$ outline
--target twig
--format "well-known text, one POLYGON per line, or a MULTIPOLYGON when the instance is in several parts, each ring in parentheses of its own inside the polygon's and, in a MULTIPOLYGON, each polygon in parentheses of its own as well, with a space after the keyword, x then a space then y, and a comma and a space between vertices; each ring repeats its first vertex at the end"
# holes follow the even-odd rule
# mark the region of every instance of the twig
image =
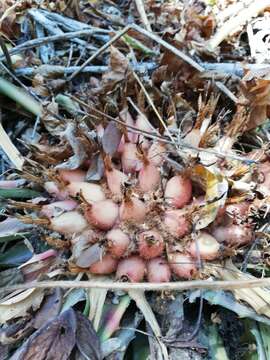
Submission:
POLYGON ((130 28, 130 26, 129 25, 124 28, 124 29, 120 31, 99 49, 82 64, 79 68, 79 69, 74 72, 67 80, 68 81, 70 81, 76 76, 89 64, 98 56, 104 52, 107 48, 124 35, 130 28))
POLYGON ((218 22, 224 22, 226 19, 236 15, 240 11, 254 1, 255 0, 241 0, 243 1, 232 3, 232 4, 228 6, 222 11, 219 10, 217 14, 216 13, 216 18, 218 22))
MULTIPOLYGON (((60 35, 65 33, 58 27, 58 26, 55 21, 52 21, 47 18, 40 10, 32 8, 28 12, 36 22, 43 26, 48 32, 54 35, 60 35)), ((96 48, 85 41, 84 41, 80 39, 74 38, 71 40, 91 50, 96 50, 96 48)))
POLYGON ((10 70, 13 71, 13 67, 12 63, 11 58, 6 45, 1 35, 0 36, 0 46, 4 55, 4 56, 6 60, 7 65, 10 70))
POLYGON ((110 281, 70 281, 66 280, 52 281, 44 281, 32 282, 3 287, 0 289, 0 293, 11 291, 35 288, 58 288, 56 287, 65 288, 94 288, 99 289, 122 290, 128 290, 132 289, 148 291, 155 291, 190 290, 197 289, 220 290, 226 290, 268 287, 270 286, 270 278, 265 278, 261 279, 235 280, 226 281, 222 280, 213 281, 203 280, 184 281, 163 283, 150 283, 146 282, 138 283, 116 282, 110 281))
MULTIPOLYGON (((70 81, 76 76, 90 63, 111 45, 120 38, 131 29, 133 29, 155 41, 166 48, 186 62, 194 68, 200 72, 204 72, 205 70, 201 65, 196 62, 190 57, 183 52, 178 49, 165 41, 158 36, 151 32, 142 28, 135 24, 127 26, 122 30, 117 33, 112 39, 105 44, 83 63, 80 68, 71 75, 66 81, 70 81)), ((224 93, 224 89, 225 85, 214 81, 215 86, 224 93)), ((231 98, 232 100, 234 96, 227 87, 225 93, 228 97, 228 93, 232 94, 231 98)), ((238 99, 234 98, 237 100, 236 102, 238 103, 238 99)))
POLYGON ((158 111, 155 106, 151 98, 145 88, 139 77, 138 77, 136 73, 133 72, 133 75, 139 84, 149 104, 150 105, 157 116, 164 129, 174 145, 176 145, 176 144, 170 132, 158 111))
MULTIPOLYGON (((80 69, 80 66, 71 66, 67 67, 59 65, 53 65, 45 64, 47 65, 42 65, 38 67, 34 68, 33 67, 19 68, 15 70, 15 74, 19 76, 33 76, 37 74, 42 74, 47 77, 48 76, 60 74, 71 74, 80 69)), ((83 72, 88 73, 101 74, 109 70, 109 66, 97 65, 92 66, 87 66, 80 71, 83 72)), ((156 69, 157 65, 154 63, 142 63, 134 66, 130 65, 135 71, 140 72, 144 72, 150 70, 150 71, 156 69)))
POLYGON ((23 164, 24 162, 23 157, 12 142, 0 122, 0 145, 5 153, 13 164, 18 170, 22 170, 23 164))
MULTIPOLYGON (((32 48, 38 47, 51 42, 63 41, 73 39, 77 37, 80 37, 92 35, 96 33, 109 33, 109 30, 107 30, 94 28, 92 29, 88 29, 60 34, 45 37, 31 40, 25 42, 9 50, 9 53, 11 56, 32 48)), ((0 56, 0 60, 4 60, 5 56, 1 55, 3 56, 0 56)))
POLYGON ((143 0, 135 0, 136 6, 139 14, 142 21, 142 22, 147 30, 151 32, 152 31, 151 26, 148 19, 145 11, 144 4, 143 0))
POLYGON ((270 71, 270 67, 269 64, 251 64, 231 63, 199 63, 205 68, 203 69, 213 71, 215 72, 228 74, 233 75, 235 75, 239 77, 243 77, 244 75, 244 71, 245 69, 253 71, 267 70, 270 71))
POLYGON ((245 24, 249 20, 253 17, 255 17, 266 8, 270 6, 270 0, 255 0, 241 11, 238 14, 238 15, 231 18, 226 22, 224 24, 208 42, 208 48, 212 51, 225 39, 230 35, 234 34, 238 30, 240 26, 245 24))
POLYGON ((190 57, 183 52, 167 42, 162 39, 158 36, 154 34, 154 33, 144 29, 139 26, 135 24, 134 24, 129 27, 139 32, 140 33, 156 42, 172 52, 173 53, 178 57, 185 61, 187 63, 200 72, 204 72, 204 68, 190 57))
MULTIPOLYGON (((42 63, 44 63, 46 64, 50 62, 48 61, 54 57, 54 46, 52 42, 49 43, 41 45, 38 52, 40 57, 42 61, 42 63)), ((37 22, 35 27, 37 38, 44 38, 45 36, 44 27, 38 23, 37 22)))

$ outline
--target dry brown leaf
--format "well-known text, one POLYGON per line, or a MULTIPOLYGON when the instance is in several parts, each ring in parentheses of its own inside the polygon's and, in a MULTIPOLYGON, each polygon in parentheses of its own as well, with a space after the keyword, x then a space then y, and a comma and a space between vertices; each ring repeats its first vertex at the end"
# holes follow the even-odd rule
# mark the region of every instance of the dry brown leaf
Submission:
POLYGON ((0 323, 4 323, 11 319, 25 316, 30 309, 34 310, 38 309, 43 299, 44 295, 44 290, 40 289, 29 289, 19 293, 15 293, 7 299, 2 299, 0 303, 0 323))

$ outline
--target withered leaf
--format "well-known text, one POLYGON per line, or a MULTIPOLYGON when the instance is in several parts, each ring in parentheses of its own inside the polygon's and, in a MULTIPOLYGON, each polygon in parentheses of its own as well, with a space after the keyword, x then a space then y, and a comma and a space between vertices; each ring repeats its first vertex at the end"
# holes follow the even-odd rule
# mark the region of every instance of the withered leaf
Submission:
POLYGON ((83 268, 86 268, 90 266, 101 258, 103 251, 99 244, 97 243, 91 246, 86 249, 82 250, 79 256, 76 261, 76 265, 83 268))
POLYGON ((125 55, 120 52, 116 47, 112 46, 111 45, 110 52, 110 66, 113 71, 121 73, 125 73, 128 68, 129 63, 125 55))
POLYGON ((44 323, 58 315, 61 309, 62 305, 62 292, 60 288, 58 288, 53 291, 53 293, 48 295, 33 319, 33 327, 37 329, 39 329, 44 323))
POLYGON ((54 136, 59 136, 65 129, 65 125, 64 121, 58 119, 54 114, 58 115, 58 105, 54 100, 47 105, 47 112, 45 109, 44 114, 42 117, 42 122, 49 133, 54 136))
POLYGON ((76 128, 75 124, 69 122, 66 129, 62 134, 67 140, 71 147, 73 151, 74 155, 70 157, 67 161, 56 166, 56 169, 68 169, 73 170, 78 168, 83 162, 87 157, 87 154, 84 148, 84 146, 82 142, 78 136, 76 134, 76 128))
POLYGON ((76 340, 76 327, 77 323, 76 319, 76 315, 73 309, 69 309, 54 319, 49 321, 32 335, 13 355, 9 360, 30 360, 34 359, 45 360, 68 360, 75 344, 76 340))
POLYGON ((32 227, 32 225, 26 224, 15 218, 8 218, 6 219, 0 223, 0 236, 2 237, 12 235, 17 233, 28 228, 28 229, 32 227))
POLYGON ((44 291, 41 289, 28 289, 18 293, 16 291, 2 299, 0 305, 0 323, 5 323, 9 320, 26 316, 30 310, 37 310, 40 306, 44 297, 44 291))
POLYGON ((107 126, 104 132, 104 134, 102 138, 102 143, 103 149, 106 154, 112 155, 116 152, 120 142, 122 135, 121 131, 119 129, 115 123, 111 121, 107 126))
POLYGON ((21 269, 17 268, 12 268, 0 272, 0 287, 5 287, 3 286, 18 284, 23 282, 24 281, 24 277, 22 272, 21 269))
POLYGON ((89 181, 97 181, 101 180, 104 174, 104 163, 101 154, 95 154, 92 158, 91 160, 91 164, 87 172, 86 176, 86 180, 89 181))
POLYGON ((100 341, 96 333, 90 320, 85 317, 81 313, 77 312, 76 314, 77 320, 76 344, 80 352, 86 360, 101 360, 101 348, 100 341))
POLYGON ((15 343, 24 338, 32 333, 34 329, 33 329, 31 320, 28 319, 30 318, 19 319, 16 323, 13 323, 0 330, 0 344, 3 345, 7 345, 15 343))

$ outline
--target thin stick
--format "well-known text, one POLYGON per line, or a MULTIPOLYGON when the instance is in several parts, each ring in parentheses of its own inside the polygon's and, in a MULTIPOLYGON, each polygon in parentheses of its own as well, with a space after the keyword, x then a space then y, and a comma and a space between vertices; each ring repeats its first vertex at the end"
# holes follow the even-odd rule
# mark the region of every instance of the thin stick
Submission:
MULTIPOLYGON (((46 64, 36 67, 31 67, 19 68, 14 71, 17 76, 33 76, 39 74, 46 76, 50 76, 62 74, 71 74, 81 68, 78 66, 71 66, 67 67, 60 65, 53 65, 46 64)), ((109 66, 99 65, 92 65, 84 67, 86 68, 79 70, 82 72, 87 72, 97 74, 101 74, 109 70, 109 66)), ((134 70, 139 72, 147 70, 152 70, 157 67, 155 63, 142 63, 142 64, 134 65, 134 67, 131 63, 131 66, 134 70)))
POLYGON ((129 25, 124 28, 124 29, 120 31, 106 43, 100 48, 91 56, 81 65, 79 69, 74 72, 67 80, 68 81, 70 81, 76 76, 90 63, 97 57, 101 54, 110 46, 116 41, 124 35, 131 27, 129 25))
POLYGON ((0 36, 0 46, 4 55, 4 56, 6 60, 7 65, 10 70, 13 71, 13 67, 12 63, 11 58, 6 45, 1 35, 0 36))
POLYGON ((13 164, 18 170, 22 170, 23 164, 24 162, 23 157, 12 142, 0 122, 0 145, 5 153, 13 164))
MULTIPOLYGON (((102 33, 108 33, 109 31, 110 30, 106 30, 93 28, 94 29, 88 29, 77 31, 64 33, 62 34, 49 36, 35 39, 27 41, 9 50, 9 53, 11 56, 32 48, 38 47, 51 42, 63 41, 71 39, 78 37, 88 36, 99 32, 102 33)), ((1 55, 0 60, 4 60, 6 56, 2 56, 1 55)))
POLYGON ((196 69, 200 72, 204 72, 204 68, 183 52, 172 45, 168 43, 152 32, 148 31, 135 24, 134 24, 130 26, 132 27, 131 28, 137 31, 147 37, 158 43, 169 50, 173 53, 178 57, 179 57, 186 62, 196 69))
POLYGON ((228 281, 220 280, 216 281, 200 280, 185 281, 161 283, 150 283, 146 282, 138 283, 116 282, 110 281, 102 282, 104 281, 76 281, 78 280, 70 281, 65 280, 55 281, 44 281, 32 282, 3 287, 0 289, 0 293, 11 291, 35 288, 57 288, 57 287, 69 289, 70 288, 94 288, 99 289, 122 290, 128 290, 132 289, 148 291, 164 291, 201 289, 218 290, 228 290, 250 288, 270 287, 270 278, 264 278, 262 279, 234 280, 228 281))
POLYGON ((147 30, 151 32, 152 31, 151 26, 148 19, 145 11, 144 4, 143 0, 135 0, 136 6, 139 14, 142 21, 142 22, 147 30))
POLYGON ((270 6, 270 0, 254 0, 253 2, 241 11, 239 12, 237 16, 232 17, 226 22, 224 24, 208 42, 208 48, 212 51, 225 39, 230 35, 234 34, 238 30, 240 26, 245 24, 249 20, 253 17, 255 17, 266 8, 270 6))
POLYGON ((176 145, 176 144, 169 130, 166 125, 161 116, 157 110, 151 98, 145 88, 143 84, 140 79, 134 71, 133 74, 133 75, 139 84, 141 88, 143 91, 144 95, 145 95, 148 102, 157 116, 164 129, 166 130, 167 134, 171 140, 174 145, 176 145))
MULTIPOLYGON (((132 28, 144 35, 150 38, 169 50, 176 55, 200 72, 204 72, 205 71, 204 67, 199 64, 196 62, 190 57, 183 52, 173 46, 162 39, 158 36, 142 28, 135 24, 134 25, 133 23, 132 28)), ((214 82, 215 86, 226 95, 230 94, 230 98, 236 102, 237 103, 239 102, 237 98, 233 95, 229 89, 227 89, 225 85, 219 82, 214 82)))

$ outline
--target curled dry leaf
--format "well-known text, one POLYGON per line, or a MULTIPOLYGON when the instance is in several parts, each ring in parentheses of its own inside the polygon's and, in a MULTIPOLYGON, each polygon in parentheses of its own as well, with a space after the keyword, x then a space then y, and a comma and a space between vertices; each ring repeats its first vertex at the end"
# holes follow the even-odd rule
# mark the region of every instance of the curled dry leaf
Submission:
POLYGON ((11 358, 11 360, 27 360, 34 359, 47 360, 51 359, 58 360, 68 360, 76 342, 76 326, 77 324, 75 312, 71 309, 66 311, 57 317, 45 323, 46 324, 33 334, 15 353, 11 358))
POLYGON ((99 243, 97 243, 91 246, 86 249, 82 250, 77 259, 76 260, 76 265, 83 268, 87 268, 91 266, 93 264, 98 261, 102 258, 103 250, 99 243))
POLYGON ((71 157, 65 162, 56 166, 56 169, 68 169, 73 170, 78 168, 83 162, 87 157, 87 152, 86 152, 83 144, 82 141, 78 136, 76 132, 76 125, 71 122, 69 122, 65 130, 62 134, 66 139, 70 145, 74 153, 72 157, 71 157))
POLYGON ((112 156, 117 150, 118 147, 122 136, 121 132, 115 123, 111 121, 107 126, 105 129, 102 139, 102 143, 103 149, 105 153, 112 156))
POLYGON ((61 289, 53 289, 52 293, 47 296, 42 304, 41 308, 38 310, 34 317, 33 322, 33 327, 37 329, 38 329, 43 326, 44 323, 58 315, 61 309, 62 305, 62 293, 61 289))
POLYGON ((44 111, 44 113, 42 117, 42 122, 49 133, 54 136, 60 136, 60 135, 64 130, 65 132, 65 125, 64 121, 58 119, 55 115, 58 115, 58 104, 54 101, 53 101, 48 104, 47 105, 44 111))
POLYGON ((13 360, 28 360, 33 359, 48 360, 52 359, 57 360, 69 360, 71 353, 76 346, 84 358, 94 360, 101 360, 101 355, 100 342, 95 331, 94 330, 90 321, 81 314, 75 311, 71 308, 53 319, 48 321, 37 331, 30 336, 26 341, 13 355, 10 359, 13 360))
POLYGON ((104 164, 102 156, 98 153, 93 156, 91 160, 91 163, 86 175, 86 180, 89 181, 97 181, 101 180, 104 174, 104 164))
POLYGON ((109 71, 105 73, 102 77, 102 83, 103 87, 102 92, 106 92, 114 88, 114 87, 117 83, 126 79, 126 75, 128 68, 129 63, 127 59, 116 47, 112 46, 111 45, 110 52, 111 50, 110 57, 110 67, 109 71))
POLYGON ((83 357, 88 360, 101 360, 101 350, 100 341, 96 333, 90 320, 85 317, 81 313, 77 312, 76 314, 77 320, 76 344, 77 347, 83 357))
POLYGON ((245 97, 249 102, 247 109, 249 110, 247 119, 245 124, 245 128, 247 131, 255 128, 261 125, 266 121, 269 116, 270 102, 270 97, 269 93, 270 91, 269 68, 265 68, 260 71, 260 73, 256 72, 254 73, 251 71, 248 72, 243 79, 241 86, 242 91, 245 97))

